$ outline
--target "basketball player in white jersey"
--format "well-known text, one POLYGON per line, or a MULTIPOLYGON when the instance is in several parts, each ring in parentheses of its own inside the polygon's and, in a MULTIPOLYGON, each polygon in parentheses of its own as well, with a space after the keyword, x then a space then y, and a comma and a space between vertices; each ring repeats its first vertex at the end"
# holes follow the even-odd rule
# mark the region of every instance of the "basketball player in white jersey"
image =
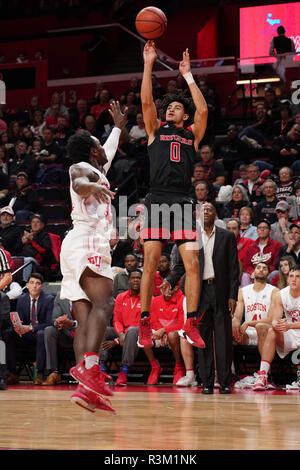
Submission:
POLYGON ((291 352, 300 347, 300 264, 291 268, 288 277, 288 286, 275 294, 274 299, 270 307, 270 313, 272 317, 272 325, 268 332, 261 356, 262 358, 256 381, 254 385, 253 389, 257 391, 266 390, 268 383, 268 375, 276 350, 280 358, 283 358, 291 352))
POLYGON ((268 316, 269 308, 274 295, 279 289, 267 283, 267 279, 269 274, 269 267, 266 263, 260 262, 255 266, 254 275, 254 283, 239 289, 238 300, 234 315, 232 322, 233 335, 236 342, 242 345, 253 345, 257 346, 261 355, 264 342, 269 328, 271 324, 271 320, 268 316), (246 318, 241 326, 243 313, 246 318))
POLYGON ((113 279, 111 265, 109 241, 111 237, 112 223, 111 200, 113 196, 109 189, 109 183, 105 175, 110 167, 118 146, 121 130, 127 122, 126 115, 122 114, 118 102, 112 102, 109 110, 115 125, 104 146, 87 131, 81 131, 70 137, 67 147, 67 151, 70 158, 74 163, 69 170, 73 228, 63 240, 60 259, 63 277, 61 285, 61 299, 67 298, 71 301, 77 323, 77 327, 74 341, 74 348, 76 360, 76 366, 70 369, 70 374, 80 383, 77 389, 70 400, 92 412, 97 408, 113 411, 108 401, 102 395, 112 396, 112 392, 105 384, 105 376, 99 369, 99 349, 109 320, 113 311, 113 298, 112 293, 113 279))

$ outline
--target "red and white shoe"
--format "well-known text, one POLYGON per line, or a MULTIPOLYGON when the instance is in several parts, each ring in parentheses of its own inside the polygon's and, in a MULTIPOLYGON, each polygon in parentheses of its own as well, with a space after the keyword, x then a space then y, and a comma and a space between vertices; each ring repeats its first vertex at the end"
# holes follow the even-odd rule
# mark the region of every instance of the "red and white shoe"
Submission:
POLYGON ((173 385, 177 384, 177 383, 181 378, 185 376, 185 369, 184 365, 179 365, 181 366, 175 366, 173 374, 173 385))
POLYGON ((178 331, 179 335, 184 338, 191 344, 194 346, 202 349, 205 348, 205 343, 201 337, 199 331, 198 326, 200 322, 200 319, 190 318, 188 318, 185 323, 182 329, 178 331))
POLYGON ((263 391, 267 389, 268 382, 268 378, 266 372, 264 371, 258 371, 257 373, 257 377, 253 386, 253 390, 256 391, 263 391))
POLYGON ((115 410, 111 406, 111 404, 109 400, 92 392, 90 392, 83 387, 84 386, 79 385, 75 391, 71 396, 71 401, 81 407, 89 411, 94 413, 97 409, 102 410, 109 411, 115 413, 115 410))
POLYGON ((146 318, 141 319, 139 323, 139 335, 137 343, 140 348, 151 347, 153 346, 152 333, 152 331, 149 317, 144 317, 146 318))
POLYGON ((152 366, 151 372, 149 376, 147 381, 147 385, 154 385, 158 383, 158 379, 163 370, 159 364, 157 362, 157 366, 152 366))
POLYGON ((81 384, 84 388, 101 396, 103 395, 108 396, 113 396, 112 391, 106 386, 105 381, 105 375, 99 369, 99 365, 95 364, 92 368, 86 369, 84 360, 83 360, 75 366, 70 369, 70 375, 81 384))
POLYGON ((120 372, 118 375, 118 377, 115 383, 116 386, 125 386, 127 385, 127 381, 128 377, 127 374, 120 372))

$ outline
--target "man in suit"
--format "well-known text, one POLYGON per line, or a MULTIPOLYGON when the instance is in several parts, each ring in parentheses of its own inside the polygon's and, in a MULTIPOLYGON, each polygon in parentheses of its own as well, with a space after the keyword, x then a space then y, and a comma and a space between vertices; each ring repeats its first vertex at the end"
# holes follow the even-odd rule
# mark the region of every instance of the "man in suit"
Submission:
POLYGON ((54 306, 52 314, 52 325, 45 328, 44 335, 46 354, 46 369, 50 373, 47 378, 43 383, 43 385, 57 385, 61 380, 61 375, 59 374, 58 363, 58 347, 69 348, 73 351, 73 342, 77 325, 77 321, 75 319, 72 308, 72 302, 67 299, 60 299, 60 292, 58 292, 54 300, 54 306))
MULTIPOLYGON (((239 281, 239 270, 237 246, 234 234, 215 225, 217 215, 215 207, 210 202, 201 206, 201 223, 199 227, 199 234, 201 233, 203 248, 199 253, 200 277, 200 294, 198 308, 198 313, 201 319, 200 328, 200 333, 207 347, 198 350, 199 364, 199 371, 203 384, 202 393, 211 395, 214 391, 214 381, 215 375, 214 356, 216 360, 216 366, 218 379, 220 383, 220 393, 231 393, 231 367, 233 355, 232 350, 232 316, 234 312, 238 295, 239 281)), ((176 284, 184 272, 183 262, 178 259, 175 263, 171 275, 166 278, 172 289, 176 284)))
POLYGON ((54 298, 43 290, 43 277, 38 273, 32 273, 30 276, 26 285, 28 292, 20 296, 17 303, 17 311, 22 324, 15 324, 10 328, 4 331, 4 339, 6 346, 6 356, 7 368, 10 374, 6 381, 8 385, 19 383, 19 378, 16 372, 16 351, 18 346, 27 347, 35 346, 36 350, 37 376, 33 383, 36 385, 41 385, 43 381, 43 374, 45 367, 46 356, 44 340, 44 329, 51 324, 54 298))

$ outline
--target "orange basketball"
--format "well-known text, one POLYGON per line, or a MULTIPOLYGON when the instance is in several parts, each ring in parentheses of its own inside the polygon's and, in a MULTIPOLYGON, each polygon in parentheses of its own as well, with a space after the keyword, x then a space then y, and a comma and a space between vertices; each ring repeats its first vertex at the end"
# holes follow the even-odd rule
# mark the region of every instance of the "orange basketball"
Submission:
POLYGON ((158 8, 154 7, 146 7, 139 12, 136 18, 135 24, 137 30, 140 35, 147 39, 154 39, 158 38, 164 34, 166 30, 167 26, 167 20, 166 16, 163 11, 158 8))

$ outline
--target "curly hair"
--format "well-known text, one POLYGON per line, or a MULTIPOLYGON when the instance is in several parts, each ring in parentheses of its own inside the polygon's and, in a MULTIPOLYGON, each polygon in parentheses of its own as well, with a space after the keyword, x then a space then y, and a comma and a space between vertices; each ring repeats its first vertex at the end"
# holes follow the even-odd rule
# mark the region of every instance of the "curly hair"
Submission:
POLYGON ((90 150, 96 146, 95 141, 91 138, 91 134, 86 130, 82 130, 71 136, 68 141, 67 146, 67 153, 69 157, 74 163, 78 163, 82 161, 89 162, 90 156, 90 150))
POLYGON ((182 90, 178 90, 177 93, 171 94, 173 93, 171 93, 164 95, 162 103, 162 109, 164 113, 165 113, 169 105, 173 102, 178 102, 182 104, 184 108, 184 112, 189 115, 189 118, 185 122, 187 126, 193 123, 193 118, 195 111, 195 107, 192 99, 191 98, 187 98, 182 90))

